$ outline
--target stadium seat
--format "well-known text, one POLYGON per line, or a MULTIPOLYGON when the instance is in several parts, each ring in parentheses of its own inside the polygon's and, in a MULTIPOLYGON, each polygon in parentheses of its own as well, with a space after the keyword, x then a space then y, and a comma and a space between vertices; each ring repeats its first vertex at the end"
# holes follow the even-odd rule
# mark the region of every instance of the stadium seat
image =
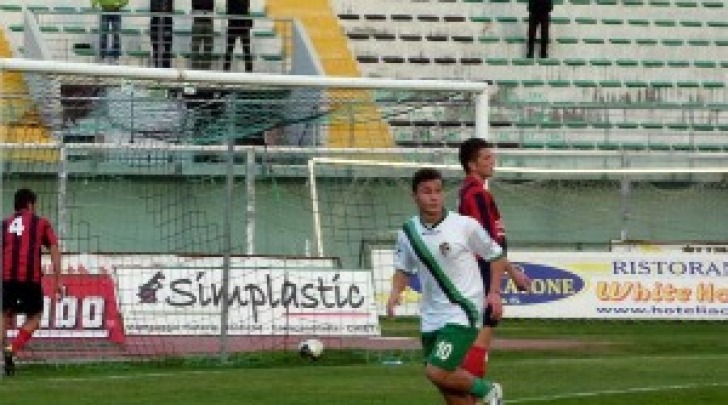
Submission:
POLYGON ((646 81, 638 80, 625 80, 625 86, 629 88, 644 88, 649 87, 647 82, 646 81))
POLYGON ((556 37, 556 42, 560 44, 576 44, 579 42, 578 38, 574 37, 558 37, 557 39, 556 37))
POLYGON ((464 36, 457 35, 453 35, 451 38, 453 42, 466 43, 471 43, 475 42, 475 38, 472 36, 467 35, 469 36, 462 35, 464 36))
POLYGON ((637 123, 631 122, 624 122, 620 123, 617 123, 616 126, 617 128, 622 129, 635 129, 639 128, 639 125, 637 123))
POLYGON ((685 68, 690 66, 690 62, 686 60, 670 60, 666 62, 668 67, 679 68, 685 68))
POLYGON ((597 82, 592 80, 573 80, 573 85, 577 87, 597 87, 597 82))
POLYGON ((640 26, 649 26, 649 21, 645 19, 628 19, 628 23, 629 25, 640 26))
POLYGON ((127 55, 134 58, 148 58, 150 54, 149 51, 139 50, 134 50, 130 51, 127 51, 127 55))
POLYGON ((700 87, 700 83, 696 81, 677 81, 676 84, 678 88, 698 88, 700 87))
POLYGON ((680 21, 680 25, 684 27, 700 27, 702 26, 702 22, 701 21, 697 21, 683 20, 684 21, 680 21))
POLYGON ((0 4, 0 11, 7 12, 18 12, 22 11, 22 6, 18 5, 10 4, 0 4))
POLYGON ((54 25, 55 26, 41 26, 39 27, 41 32, 44 33, 50 34, 62 32, 61 31, 59 27, 54 25))
POLYGON ((617 80, 600 80, 599 82, 599 86, 602 87, 608 88, 621 87, 622 85, 621 81, 617 80))
POLYGON ((639 63, 637 60, 629 59, 619 59, 616 61, 616 65, 622 67, 635 67, 639 65, 639 63))
POLYGON ((602 19, 602 24, 609 25, 620 25, 624 24, 624 20, 616 18, 606 18, 602 19))
POLYGON ((657 45, 658 41, 654 39, 646 38, 639 38, 634 41, 639 45, 643 45, 652 46, 657 45))
POLYGON ((75 55, 82 57, 92 57, 96 56, 96 52, 94 49, 86 48, 74 48, 73 51, 75 55))
POLYGON ((631 39, 627 38, 611 38, 610 37, 609 42, 613 44, 617 44, 622 45, 631 44, 631 39))
POLYGON ((533 58, 513 58, 510 63, 514 66, 531 66, 535 64, 535 62, 533 58))
POLYGON ((572 83, 568 80, 558 79, 560 80, 549 80, 546 82, 550 85, 548 86, 557 87, 569 87, 572 83))
POLYGON ((518 23, 519 22, 517 17, 503 16, 501 17, 496 17, 496 21, 503 24, 516 23, 518 23))
POLYGON ((596 59, 592 59, 589 61, 590 65, 595 66, 612 66, 612 60, 603 58, 600 58, 596 59))
POLYGON ((486 64, 496 66, 501 66, 508 65, 508 59, 504 58, 485 58, 486 64))
POLYGON ((87 32, 85 27, 81 26, 64 26, 63 28, 63 32, 70 34, 84 34, 87 32))
POLYGON ((709 46, 711 45, 711 41, 703 39, 691 39, 686 42, 691 46, 709 46))
POLYGON ((713 61, 709 61, 699 60, 698 61, 694 61, 693 63, 696 68, 715 68, 718 66, 717 62, 713 61))
POLYGON ((540 58, 537 60, 537 64, 541 66, 557 66, 559 65, 559 61, 557 59, 549 58, 540 58))
POLYGON ((563 60, 563 63, 568 66, 584 66, 586 65, 586 61, 584 59, 576 58, 568 58, 563 60))

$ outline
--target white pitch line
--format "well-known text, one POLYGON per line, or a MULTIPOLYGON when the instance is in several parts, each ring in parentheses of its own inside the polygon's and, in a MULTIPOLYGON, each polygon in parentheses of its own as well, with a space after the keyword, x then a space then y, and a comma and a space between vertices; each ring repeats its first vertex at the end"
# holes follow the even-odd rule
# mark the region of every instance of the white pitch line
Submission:
POLYGON ((619 390, 607 390, 587 392, 582 392, 559 394, 550 395, 538 397, 520 398, 505 401, 506 403, 511 404, 533 402, 541 402, 565 399, 581 398, 585 398, 609 395, 617 395, 634 393, 657 392, 662 391, 677 390, 712 387, 723 387, 728 386, 728 382, 724 383, 705 383, 689 384, 662 386, 628 388, 619 390))
POLYGON ((26 380, 20 379, 14 379, 13 383, 23 382, 27 382, 35 384, 40 380, 50 382, 84 382, 97 381, 120 380, 128 380, 164 377, 176 377, 187 374, 192 375, 218 373, 233 371, 232 369, 228 370, 183 370, 172 372, 135 373, 116 375, 86 376, 88 377, 56 377, 33 379, 26 380))
POLYGON ((557 364, 602 362, 637 361, 644 360, 644 361, 699 360, 728 360, 728 354, 696 354, 694 355, 644 355, 626 356, 604 357, 565 358, 527 359, 515 359, 511 360, 505 359, 501 360, 493 356, 492 358, 494 362, 501 362, 511 364, 557 364))

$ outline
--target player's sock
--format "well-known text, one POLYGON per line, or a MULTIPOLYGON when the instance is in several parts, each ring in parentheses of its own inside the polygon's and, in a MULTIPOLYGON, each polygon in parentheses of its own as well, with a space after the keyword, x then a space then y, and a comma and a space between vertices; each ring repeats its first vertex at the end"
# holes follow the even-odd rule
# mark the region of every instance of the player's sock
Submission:
POLYGON ((15 365, 13 357, 12 345, 8 345, 3 347, 3 351, 4 369, 6 375, 11 376, 15 374, 15 365))
POLYGON ((481 378, 477 378, 473 380, 473 384, 470 389, 469 393, 478 398, 483 398, 489 393, 493 386, 493 384, 487 380, 481 378))
POLYGON ((18 334, 14 340, 12 344, 12 352, 17 353, 22 350, 22 349, 32 336, 33 332, 21 328, 18 334))
POLYGON ((488 354, 485 348, 480 346, 473 346, 468 351, 461 367, 474 376, 480 378, 484 377, 487 369, 488 354))

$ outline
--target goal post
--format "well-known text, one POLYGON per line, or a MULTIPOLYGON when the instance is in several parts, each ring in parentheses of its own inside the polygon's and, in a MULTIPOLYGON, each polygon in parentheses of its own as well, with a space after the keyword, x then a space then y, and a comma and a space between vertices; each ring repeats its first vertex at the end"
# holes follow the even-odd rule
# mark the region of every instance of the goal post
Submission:
MULTIPOLYGON (((219 354, 222 361, 235 352, 240 334, 256 321, 249 307, 222 299, 220 307, 197 308, 209 298, 199 298, 186 309, 164 307, 173 281, 178 291, 188 283, 228 294, 265 279, 284 280, 303 267, 310 271, 296 279, 299 286, 323 283, 320 289, 348 295, 337 303, 358 306, 348 311, 298 311, 299 330, 281 327, 290 317, 279 307, 258 320, 255 350, 281 350, 305 335, 321 336, 341 348, 365 348, 379 334, 370 271, 350 266, 339 257, 312 257, 306 247, 312 238, 307 162, 311 156, 331 157, 382 156, 396 152, 403 161, 429 147, 451 144, 476 135, 487 137, 487 83, 273 75, 133 67, 19 59, 0 59, 0 147, 3 200, 0 211, 8 210, 8 198, 18 187, 30 187, 39 195, 39 214, 49 218, 59 233, 64 256, 64 281, 69 287, 65 301, 56 303, 46 297, 47 314, 37 338, 20 358, 21 362, 44 361, 55 363, 132 359, 149 360, 170 356, 219 354), (190 342, 205 327, 204 351, 181 341, 190 342), (451 132, 434 135, 433 123, 450 122, 451 132), (159 331, 175 331, 183 340, 159 338, 159 331), (240 277, 252 266, 260 271, 243 282, 240 277), (197 266, 208 267, 207 280, 192 269, 197 266), (340 272, 319 271, 323 264, 340 272), (346 284, 351 290, 335 290, 346 284)), ((176 297, 189 298, 189 290, 176 297)))

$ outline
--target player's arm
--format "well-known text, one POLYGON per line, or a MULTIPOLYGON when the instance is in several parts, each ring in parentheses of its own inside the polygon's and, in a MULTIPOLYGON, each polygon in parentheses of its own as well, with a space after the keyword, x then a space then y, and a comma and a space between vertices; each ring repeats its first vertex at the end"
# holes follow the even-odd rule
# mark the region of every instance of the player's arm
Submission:
POLYGON ((53 228, 50 223, 46 223, 44 229, 42 238, 44 246, 50 251, 52 271, 53 273, 53 286, 52 291, 62 297, 63 291, 60 279, 62 265, 61 261, 62 257, 59 246, 58 239, 53 228))
POLYGON ((486 303, 491 306, 492 315, 495 319, 499 319, 502 315, 501 288, 501 280, 505 272, 508 265, 508 261, 504 251, 474 219, 470 218, 468 243, 471 250, 482 258, 490 263, 490 274, 491 278, 490 283, 490 290, 486 292, 486 303))
POLYGON ((504 256, 490 262, 490 274, 491 278, 490 283, 490 289, 487 293, 486 298, 486 302, 491 308, 492 317, 497 320, 501 318, 503 313, 501 294, 501 282, 505 269, 508 265, 508 259, 504 256))
POLYGON ((398 234, 394 258, 394 263, 395 271, 392 280, 392 284, 389 298, 387 302, 387 313, 390 317, 394 315, 394 308, 401 303, 401 297, 409 282, 409 274, 413 274, 417 271, 412 271, 415 267, 410 247, 407 238, 401 230, 398 234))
POLYGON ((531 291, 531 285, 532 281, 530 278, 525 272, 522 267, 509 261, 506 267, 506 271, 508 275, 513 281, 518 289, 521 291, 531 291))
POLYGON ((407 275, 404 271, 400 270, 395 270, 394 274, 392 278, 392 284, 389 298, 387 302, 387 314, 390 318, 394 316, 394 311, 395 307, 401 303, 401 297, 408 284, 409 279, 407 275))
POLYGON ((61 255, 60 250, 57 244, 55 244, 50 246, 51 263, 53 271, 53 291, 61 296, 62 293, 62 286, 60 281, 61 269, 61 255))

